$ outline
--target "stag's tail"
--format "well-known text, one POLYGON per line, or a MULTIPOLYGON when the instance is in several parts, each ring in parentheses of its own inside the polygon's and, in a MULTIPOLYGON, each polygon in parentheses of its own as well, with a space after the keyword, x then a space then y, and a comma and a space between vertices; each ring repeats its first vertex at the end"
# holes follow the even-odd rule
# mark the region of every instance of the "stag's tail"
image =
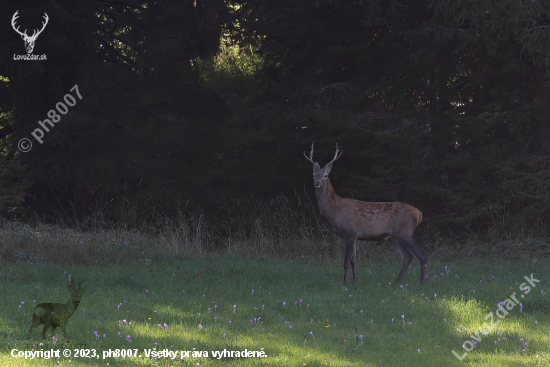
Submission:
POLYGON ((421 211, 419 210, 417 210, 417 221, 416 226, 418 227, 421 223, 423 220, 423 216, 421 211))

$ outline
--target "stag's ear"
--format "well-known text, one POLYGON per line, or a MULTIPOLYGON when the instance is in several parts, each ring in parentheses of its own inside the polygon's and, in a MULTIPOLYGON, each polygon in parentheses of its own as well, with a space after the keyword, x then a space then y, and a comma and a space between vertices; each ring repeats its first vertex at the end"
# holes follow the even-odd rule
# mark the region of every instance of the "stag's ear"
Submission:
POLYGON ((320 169, 320 164, 319 166, 318 162, 315 162, 313 166, 314 170, 315 171, 321 170, 320 169))
POLYGON ((331 169, 332 169, 333 163, 331 162, 329 163, 324 167, 325 173, 326 174, 328 175, 331 169))

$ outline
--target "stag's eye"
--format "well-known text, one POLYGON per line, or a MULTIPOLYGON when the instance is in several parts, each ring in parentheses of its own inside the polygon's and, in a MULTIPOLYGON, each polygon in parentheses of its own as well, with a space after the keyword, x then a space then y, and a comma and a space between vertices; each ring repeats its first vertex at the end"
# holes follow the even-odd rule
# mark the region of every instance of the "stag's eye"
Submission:
POLYGON ((325 174, 324 177, 328 177, 328 174, 325 174))

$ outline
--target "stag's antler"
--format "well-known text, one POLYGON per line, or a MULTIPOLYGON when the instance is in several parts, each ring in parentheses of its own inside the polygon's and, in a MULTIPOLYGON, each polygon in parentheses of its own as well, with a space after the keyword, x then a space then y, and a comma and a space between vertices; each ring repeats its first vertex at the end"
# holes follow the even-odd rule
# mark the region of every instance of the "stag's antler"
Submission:
POLYGON ((341 157, 342 153, 343 152, 339 150, 338 147, 337 142, 336 144, 336 151, 333 159, 328 163, 327 164, 327 165, 332 163, 336 160, 341 157), (341 154, 338 154, 339 153, 341 154))
MULTIPOLYGON (((334 157, 326 166, 327 166, 332 163, 336 160, 341 157, 342 153, 342 151, 338 149, 338 146, 336 142, 336 151, 334 157)), ((307 157, 305 150, 303 153, 306 159, 308 159, 311 163, 315 164, 315 162, 313 160, 314 142, 312 142, 312 146, 309 158, 308 155, 307 157)))
POLYGON ((303 153, 306 159, 308 159, 311 163, 315 164, 315 162, 313 160, 314 143, 315 142, 312 142, 311 150, 309 158, 307 156, 305 150, 303 153))

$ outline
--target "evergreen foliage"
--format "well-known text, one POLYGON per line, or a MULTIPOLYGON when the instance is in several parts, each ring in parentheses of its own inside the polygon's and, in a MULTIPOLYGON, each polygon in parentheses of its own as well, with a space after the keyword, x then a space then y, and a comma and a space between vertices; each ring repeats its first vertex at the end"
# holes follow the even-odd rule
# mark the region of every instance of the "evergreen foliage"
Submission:
POLYGON ((42 213, 52 210, 74 210, 79 217, 100 198, 116 208, 124 200, 135 202, 144 201, 143 212, 150 210, 151 201, 161 206, 174 201, 175 197, 189 195, 201 181, 192 178, 213 156, 217 136, 216 127, 224 120, 225 104, 215 93, 198 86, 191 60, 214 55, 219 43, 220 24, 216 19, 225 13, 223 1, 190 3, 183 5, 178 1, 164 2, 161 7, 155 3, 126 1, 77 3, 67 1, 58 3, 53 7, 36 3, 2 5, 2 37, 3 51, 0 73, 7 80, 2 87, 2 106, 7 112, 0 116, 4 129, 15 126, 13 134, 5 142, 8 161, 26 165, 25 177, 33 181, 26 206, 42 213), (16 142, 23 137, 30 138, 37 124, 77 84, 83 98, 45 135, 43 144, 35 142, 32 150, 26 154, 17 151, 16 142), (18 8, 23 28, 33 29, 32 20, 36 21, 46 12, 51 20, 37 42, 35 52, 47 54, 48 60, 43 62, 27 62, 11 60, 11 55, 23 51, 21 38, 11 29, 10 18, 18 8))
POLYGON ((345 152, 334 173, 340 193, 371 201, 400 200, 412 203, 422 209, 430 224, 446 228, 486 229, 498 214, 519 214, 529 224, 539 223, 548 212, 546 183, 549 133, 547 120, 548 110, 548 5, 540 2, 383 1, 349 2, 320 1, 307 3, 283 1, 276 5, 250 0, 243 8, 242 42, 250 41, 258 34, 264 34, 257 50, 265 56, 265 74, 271 83, 270 88, 257 101, 264 104, 263 118, 254 117, 268 129, 276 127, 280 137, 293 135, 297 144, 305 148, 310 140, 319 140, 325 145, 337 141, 345 152), (264 113, 277 110, 277 115, 264 113))
POLYGON ((221 202, 253 195, 269 198, 307 190, 312 193, 310 167, 301 154, 315 140, 319 163, 329 158, 337 142, 345 154, 331 173, 337 194, 370 201, 403 201, 421 208, 429 226, 440 230, 484 232, 503 216, 546 228, 550 219, 549 167, 550 163, 549 87, 550 55, 550 4, 542 1, 376 0, 352 1, 317 0, 313 1, 169 1, 160 4, 145 1, 59 2, 55 4, 6 2, 0 5, 0 117, 3 167, 14 174, 2 176, 1 187, 16 187, 20 206, 43 213, 55 208, 75 209, 79 216, 102 200, 115 207, 125 199, 140 206, 144 217, 152 208, 174 210, 186 200, 208 211, 218 211, 221 202), (76 83, 84 96, 29 154, 17 151, 18 140, 27 137, 76 83), (35 53, 48 55, 47 62, 11 60, 14 53, 24 53, 21 37, 10 28, 11 15, 20 9, 22 29, 36 27, 45 11, 51 20, 37 41, 35 53))

